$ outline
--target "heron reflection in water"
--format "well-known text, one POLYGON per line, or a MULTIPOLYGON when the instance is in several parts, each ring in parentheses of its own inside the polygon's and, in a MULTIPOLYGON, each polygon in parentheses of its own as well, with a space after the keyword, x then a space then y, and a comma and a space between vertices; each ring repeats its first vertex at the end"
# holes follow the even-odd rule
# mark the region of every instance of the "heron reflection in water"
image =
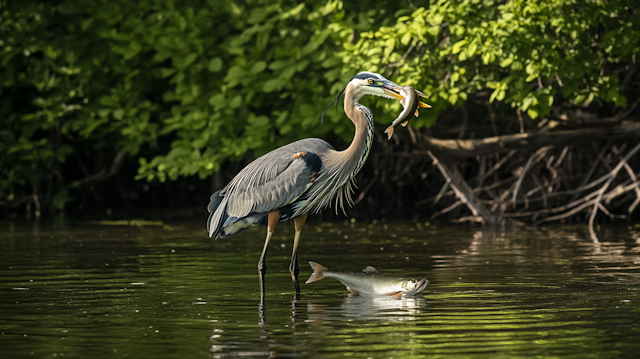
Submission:
POLYGON ((267 270, 265 259, 270 239, 278 223, 293 218, 295 231, 291 263, 289 267, 296 293, 299 293, 297 253, 301 232, 309 213, 316 213, 332 204, 344 210, 344 203, 353 204, 351 196, 356 176, 366 160, 372 144, 374 129, 374 121, 370 110, 358 102, 364 95, 373 95, 402 101, 402 87, 377 73, 362 72, 353 77, 327 109, 343 95, 345 113, 355 126, 355 134, 349 148, 339 151, 322 139, 310 138, 300 140, 274 150, 256 159, 239 172, 227 186, 213 194, 208 207, 209 215, 207 226, 210 237, 228 237, 252 226, 267 226, 267 233, 263 250, 258 263, 261 291, 264 295, 264 276, 267 270))

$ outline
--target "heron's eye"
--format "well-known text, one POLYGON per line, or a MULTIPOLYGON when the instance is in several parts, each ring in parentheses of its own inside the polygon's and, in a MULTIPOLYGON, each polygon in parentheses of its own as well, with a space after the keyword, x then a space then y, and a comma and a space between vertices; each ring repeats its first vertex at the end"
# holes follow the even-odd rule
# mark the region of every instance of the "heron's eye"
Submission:
POLYGON ((368 84, 373 84, 374 82, 374 80, 372 79, 368 79, 368 84))

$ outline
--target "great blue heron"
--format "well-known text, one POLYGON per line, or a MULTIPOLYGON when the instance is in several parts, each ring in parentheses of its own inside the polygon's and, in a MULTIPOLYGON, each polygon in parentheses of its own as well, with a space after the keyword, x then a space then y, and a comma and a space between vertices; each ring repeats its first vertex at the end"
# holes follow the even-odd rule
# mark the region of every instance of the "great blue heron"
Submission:
POLYGON ((301 231, 310 212, 316 213, 333 203, 344 210, 344 202, 353 205, 351 197, 355 177, 367 158, 372 144, 374 124, 373 117, 369 109, 358 102, 364 95, 374 95, 392 99, 404 99, 400 94, 402 87, 378 74, 370 72, 361 72, 351 79, 332 104, 344 95, 344 111, 355 126, 354 139, 348 148, 338 152, 325 140, 314 138, 302 139, 274 150, 256 159, 239 172, 227 186, 212 195, 207 209, 210 213, 207 224, 210 237, 229 237, 251 226, 267 226, 267 233, 263 250, 258 263, 261 287, 266 270, 265 258, 269 242, 278 223, 293 218, 295 231, 291 263, 289 268, 296 292, 299 294, 297 252, 301 231))

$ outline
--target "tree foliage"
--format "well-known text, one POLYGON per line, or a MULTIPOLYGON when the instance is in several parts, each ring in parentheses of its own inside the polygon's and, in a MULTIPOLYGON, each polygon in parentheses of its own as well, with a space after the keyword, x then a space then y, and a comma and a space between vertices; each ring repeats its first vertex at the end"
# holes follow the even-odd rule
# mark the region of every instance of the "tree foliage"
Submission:
POLYGON ((490 101, 501 101, 528 114, 533 119, 549 115, 554 104, 561 106, 587 106, 593 102, 605 106, 626 106, 626 97, 621 92, 620 77, 626 74, 625 65, 636 63, 640 48, 639 28, 640 18, 636 3, 632 1, 609 2, 564 0, 556 1, 465 1, 459 2, 440 0, 407 16, 399 17, 395 25, 364 33, 356 44, 345 44, 344 60, 354 68, 366 68, 381 72, 394 71, 401 82, 413 82, 430 94, 437 109, 443 110, 448 105, 462 105, 471 94, 491 88, 490 101))
MULTIPOLYGON (((115 173, 125 157, 139 162, 137 178, 148 181, 166 181, 194 175, 204 178, 219 170, 224 162, 241 160, 247 152, 256 156, 303 137, 322 137, 332 133, 348 141, 353 132, 352 124, 330 111, 324 126, 320 126, 320 114, 354 73, 364 70, 377 71, 401 84, 411 84, 431 95, 432 109, 411 122, 417 127, 432 126, 438 115, 449 107, 462 106, 472 97, 488 95, 491 102, 504 102, 533 120, 579 107, 591 107, 610 116, 610 107, 627 107, 625 68, 636 63, 640 43, 640 16, 634 1, 459 1, 437 0, 421 6, 418 2, 377 2, 373 4, 328 0, 307 2, 250 0, 242 2, 207 0, 82 1, 78 0, 40 1, 27 0, 20 3, 0 0, 0 205, 13 206, 29 203, 50 208, 62 208, 72 199, 74 189, 115 173), (69 166, 80 167, 81 171, 70 171, 69 166)), ((386 123, 401 109, 398 103, 374 100, 372 106, 381 108, 377 120, 386 123)))

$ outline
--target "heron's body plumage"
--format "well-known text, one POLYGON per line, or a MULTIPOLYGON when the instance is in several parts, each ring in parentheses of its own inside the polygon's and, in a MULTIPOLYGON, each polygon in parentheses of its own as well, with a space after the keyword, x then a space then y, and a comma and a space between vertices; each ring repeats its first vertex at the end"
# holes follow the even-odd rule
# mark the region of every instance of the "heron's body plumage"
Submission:
POLYGON ((345 96, 345 110, 356 126, 354 140, 348 148, 342 151, 337 151, 326 141, 316 138, 303 139, 276 149, 256 159, 239 172, 225 188, 211 196, 209 211, 208 230, 211 237, 227 237, 255 225, 266 225, 266 215, 270 210, 279 209, 281 213, 281 222, 309 212, 316 213, 329 206, 335 201, 336 209, 341 208, 344 212, 345 203, 352 205, 351 194, 355 185, 355 176, 365 163, 371 147, 374 129, 373 116, 368 108, 359 104, 348 85, 345 96), (225 230, 230 225, 234 226, 225 230))
POLYGON ((223 189, 212 196, 209 210, 210 214, 208 222, 209 235, 213 237, 223 234, 224 227, 241 220, 246 217, 253 216, 249 223, 256 225, 266 225, 266 222, 255 219, 265 217, 268 212, 274 209, 282 209, 283 221, 304 213, 304 207, 296 206, 297 201, 301 202, 301 196, 312 187, 322 171, 323 167, 321 157, 329 151, 335 151, 332 146, 325 141, 315 138, 310 138, 297 141, 274 150, 260 157, 249 164, 223 189))

